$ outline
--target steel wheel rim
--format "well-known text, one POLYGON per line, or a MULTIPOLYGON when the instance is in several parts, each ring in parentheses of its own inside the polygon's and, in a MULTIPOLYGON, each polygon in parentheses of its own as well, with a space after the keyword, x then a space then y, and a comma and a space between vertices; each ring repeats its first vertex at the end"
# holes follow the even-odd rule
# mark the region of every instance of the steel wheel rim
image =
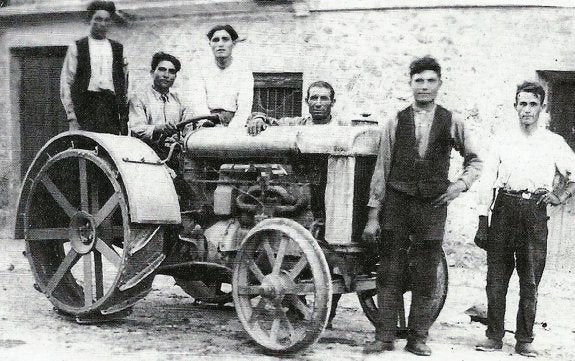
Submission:
MULTIPOLYGON (((444 251, 441 254, 441 260, 437 269, 437 280, 441 279, 444 286, 443 290, 436 300, 432 320, 435 321, 439 315, 445 303, 448 291, 448 267, 444 251)), ((358 299, 363 310, 370 322, 375 325, 378 319, 378 309, 376 299, 377 293, 377 289, 357 292, 358 299)), ((406 289, 403 294, 410 292, 410 289, 406 289)), ((407 323, 407 313, 406 318, 402 323, 407 323)), ((402 298, 402 302, 404 302, 403 297, 402 298)), ((401 324, 402 320, 399 321, 401 324)))
POLYGON ((272 352, 291 353, 307 347, 316 341, 327 324, 332 293, 329 271, 324 255, 311 235, 306 239, 302 239, 301 235, 291 229, 294 224, 307 231, 294 221, 282 219, 291 226, 275 225, 268 228, 250 232, 236 258, 233 281, 233 293, 236 310, 245 330, 259 344, 272 352), (299 258, 287 250, 296 245, 301 253, 299 258), (272 241, 268 238, 272 232, 283 236, 272 241), (300 297, 305 296, 305 303, 300 297))
POLYGON ((49 159, 39 172, 32 185, 26 205, 25 234, 27 254, 38 286, 58 309, 74 315, 86 314, 101 307, 115 289, 123 269, 126 250, 125 241, 129 239, 130 233, 127 205, 122 188, 109 164, 91 151, 69 149, 49 159), (34 218, 40 209, 46 208, 36 197, 52 203, 54 213, 65 213, 69 219, 67 228, 62 220, 57 228, 38 227, 43 221, 34 218), (70 186, 53 170, 70 163, 77 163, 78 171, 76 182, 80 184, 79 194, 72 194, 70 186), (121 218, 121 225, 111 218, 118 217, 118 213, 121 218), (107 276, 111 268, 114 272, 113 278, 107 276), (121 238, 121 247, 113 240, 121 238), (79 271, 76 266, 82 267, 79 271))

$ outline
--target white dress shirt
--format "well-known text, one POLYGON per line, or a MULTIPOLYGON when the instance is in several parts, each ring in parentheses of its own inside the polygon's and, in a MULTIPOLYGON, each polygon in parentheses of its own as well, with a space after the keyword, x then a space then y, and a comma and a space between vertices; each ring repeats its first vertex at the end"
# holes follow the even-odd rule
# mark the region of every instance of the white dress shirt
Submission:
POLYGON ((552 190, 556 172, 567 178, 568 181, 573 181, 573 175, 575 171, 575 155, 562 136, 540 127, 533 134, 526 134, 517 126, 510 131, 497 135, 494 139, 488 155, 486 161, 483 175, 479 182, 481 214, 487 215, 493 196, 492 188, 503 188, 514 191, 524 190, 532 192, 540 188, 552 190))
POLYGON ((252 72, 246 65, 234 59, 228 67, 224 69, 219 68, 211 58, 211 62, 204 62, 192 78, 192 85, 194 89, 190 95, 194 113, 199 115, 210 114, 210 110, 221 109, 235 113, 228 127, 244 127, 251 113, 253 100, 253 92, 254 82, 252 72))
MULTIPOLYGON (((113 63, 113 55, 110 41, 107 39, 98 40, 88 37, 90 57, 91 76, 88 87, 88 91, 94 91, 109 90, 114 92, 112 69, 113 63)), ((64 61, 61 73, 60 84, 60 94, 61 100, 67 115, 67 120, 76 119, 76 116, 72 99, 72 87, 75 81, 77 71, 78 59, 78 51, 75 41, 68 48, 64 61)))

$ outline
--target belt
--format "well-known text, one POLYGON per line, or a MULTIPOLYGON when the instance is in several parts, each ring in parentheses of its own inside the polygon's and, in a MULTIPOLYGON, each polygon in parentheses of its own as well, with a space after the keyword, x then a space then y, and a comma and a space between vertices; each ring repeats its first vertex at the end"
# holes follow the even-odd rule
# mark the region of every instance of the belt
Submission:
POLYGON ((500 194, 513 197, 521 198, 527 200, 538 200, 540 196, 541 196, 547 193, 548 191, 544 189, 538 190, 534 191, 536 192, 531 192, 526 190, 522 190, 518 191, 505 189, 500 187, 499 191, 499 195, 500 194))

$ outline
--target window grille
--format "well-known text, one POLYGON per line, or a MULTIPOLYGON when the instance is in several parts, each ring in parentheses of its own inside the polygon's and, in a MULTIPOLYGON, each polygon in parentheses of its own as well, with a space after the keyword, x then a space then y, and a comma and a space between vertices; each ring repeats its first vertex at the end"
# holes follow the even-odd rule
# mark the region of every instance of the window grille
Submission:
POLYGON ((302 73, 254 73, 254 95, 252 111, 262 112, 270 116, 275 118, 301 116, 302 100, 302 73))

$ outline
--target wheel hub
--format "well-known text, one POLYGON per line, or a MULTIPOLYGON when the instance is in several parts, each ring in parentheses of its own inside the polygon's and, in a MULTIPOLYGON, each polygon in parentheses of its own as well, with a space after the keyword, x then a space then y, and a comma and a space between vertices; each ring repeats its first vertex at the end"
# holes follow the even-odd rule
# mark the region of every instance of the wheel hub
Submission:
POLYGON ((290 289, 293 290, 295 287, 295 283, 290 279, 288 275, 284 274, 278 275, 270 274, 265 276, 261 283, 260 294, 261 296, 266 298, 271 299, 281 300, 290 289))
POLYGON ((73 249, 80 254, 86 254, 91 251, 95 244, 97 237, 96 227, 94 217, 90 214, 83 211, 79 211, 71 217, 69 229, 69 237, 73 249))

